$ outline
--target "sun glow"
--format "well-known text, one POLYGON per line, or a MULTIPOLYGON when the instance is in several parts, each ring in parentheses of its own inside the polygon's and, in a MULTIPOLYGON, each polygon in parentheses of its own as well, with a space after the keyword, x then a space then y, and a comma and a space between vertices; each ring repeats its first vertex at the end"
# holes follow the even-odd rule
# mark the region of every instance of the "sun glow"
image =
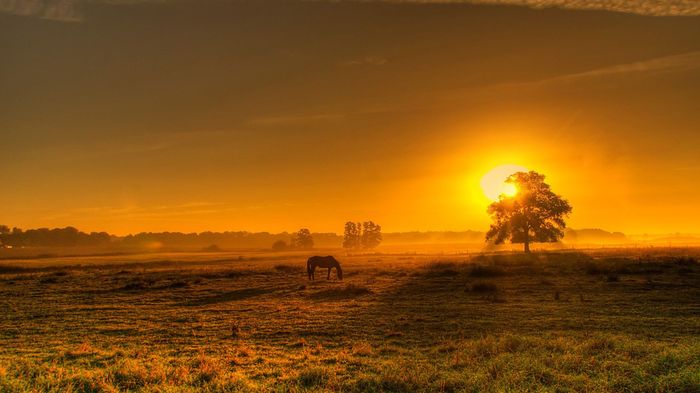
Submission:
POLYGON ((514 173, 523 171, 527 171, 527 168, 518 165, 510 164, 506 164, 495 167, 483 176, 480 183, 484 194, 487 198, 493 201, 497 201, 502 194, 508 197, 516 195, 518 191, 516 185, 505 182, 508 177, 514 173))

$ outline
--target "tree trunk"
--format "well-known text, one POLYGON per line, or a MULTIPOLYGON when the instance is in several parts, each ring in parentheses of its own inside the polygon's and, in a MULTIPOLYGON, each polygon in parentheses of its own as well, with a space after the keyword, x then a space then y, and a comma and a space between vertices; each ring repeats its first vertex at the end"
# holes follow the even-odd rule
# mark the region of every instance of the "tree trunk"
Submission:
POLYGON ((530 253, 530 248, 529 229, 529 223, 526 222, 525 226, 524 243, 524 252, 528 254, 530 253))

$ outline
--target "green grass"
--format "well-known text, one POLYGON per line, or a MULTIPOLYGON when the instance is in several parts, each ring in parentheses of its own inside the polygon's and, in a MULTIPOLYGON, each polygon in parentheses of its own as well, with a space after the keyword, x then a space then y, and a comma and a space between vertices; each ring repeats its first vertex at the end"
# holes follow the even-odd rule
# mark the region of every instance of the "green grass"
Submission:
POLYGON ((517 254, 437 256, 433 255, 379 255, 344 257, 338 252, 347 279, 306 281, 304 254, 184 254, 57 258, 32 261, 2 261, 0 273, 0 392, 66 392, 331 391, 458 392, 505 391, 700 392, 700 280, 699 249, 639 250, 592 251, 588 253, 550 252, 528 256, 517 254))

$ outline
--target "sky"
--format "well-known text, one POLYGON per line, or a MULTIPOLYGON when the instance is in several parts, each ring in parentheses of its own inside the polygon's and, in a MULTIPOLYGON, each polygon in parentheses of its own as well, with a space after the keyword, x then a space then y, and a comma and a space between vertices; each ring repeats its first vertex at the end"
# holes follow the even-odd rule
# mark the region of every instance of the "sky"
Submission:
POLYGON ((488 229, 487 199, 480 187, 480 178, 494 167, 508 163, 545 173, 548 183, 574 207, 568 226, 640 233, 700 233, 700 3, 694 0, 649 1, 633 0, 337 1, 276 1, 0 0, 0 185, 0 223, 25 228, 75 226, 83 230, 124 234, 145 231, 291 231, 305 226, 316 232, 341 232, 345 221, 375 220, 387 231, 488 229))

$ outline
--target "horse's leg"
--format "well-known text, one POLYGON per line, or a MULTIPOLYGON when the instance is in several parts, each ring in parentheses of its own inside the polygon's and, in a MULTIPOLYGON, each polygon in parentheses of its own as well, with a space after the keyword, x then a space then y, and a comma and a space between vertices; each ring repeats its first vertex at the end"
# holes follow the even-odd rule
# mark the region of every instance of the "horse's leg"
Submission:
POLYGON ((315 279, 315 267, 314 265, 311 269, 311 280, 314 281, 315 279))
POLYGON ((332 268, 330 266, 328 269, 327 278, 329 281, 330 277, 330 276, 332 268))

